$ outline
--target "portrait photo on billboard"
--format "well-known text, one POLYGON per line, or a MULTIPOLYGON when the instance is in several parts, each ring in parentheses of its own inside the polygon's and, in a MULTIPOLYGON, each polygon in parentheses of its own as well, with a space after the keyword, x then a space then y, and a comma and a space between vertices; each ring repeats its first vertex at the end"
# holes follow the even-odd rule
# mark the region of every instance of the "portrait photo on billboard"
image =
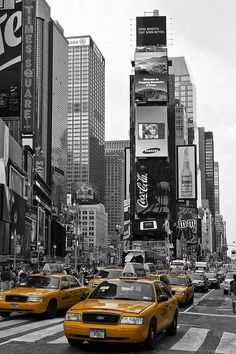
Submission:
POLYGON ((168 156, 167 118, 167 106, 136 106, 136 114, 135 141, 136 141, 135 145, 136 157, 161 157, 168 156))
POLYGON ((177 146, 177 180, 178 178, 177 185, 177 195, 178 199, 182 199, 186 200, 191 199, 195 200, 197 197, 196 169, 196 145, 185 145, 181 146, 177 146))
POLYGON ((23 251, 25 239, 25 200, 16 193, 14 191, 10 190, 10 195, 9 193, 10 198, 11 212, 11 223, 10 227, 11 241, 11 245, 15 244, 17 254, 23 254, 23 251))
POLYGON ((146 16, 144 17, 136 17, 136 46, 147 46, 151 45, 166 46, 166 16, 146 16))

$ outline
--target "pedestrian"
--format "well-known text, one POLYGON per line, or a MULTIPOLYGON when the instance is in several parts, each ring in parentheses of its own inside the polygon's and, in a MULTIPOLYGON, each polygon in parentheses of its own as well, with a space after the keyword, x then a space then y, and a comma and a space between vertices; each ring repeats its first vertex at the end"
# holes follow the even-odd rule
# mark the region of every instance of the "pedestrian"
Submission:
POLYGON ((236 274, 233 275, 233 279, 230 283, 230 293, 232 301, 232 305, 233 313, 235 313, 236 311, 236 274))

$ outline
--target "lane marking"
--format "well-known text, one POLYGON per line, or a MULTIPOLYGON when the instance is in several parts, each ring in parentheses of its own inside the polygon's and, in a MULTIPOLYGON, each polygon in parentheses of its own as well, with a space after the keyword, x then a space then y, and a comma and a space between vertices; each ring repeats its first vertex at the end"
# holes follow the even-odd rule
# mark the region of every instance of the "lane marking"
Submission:
POLYGON ((26 334, 22 336, 12 339, 12 341, 30 342, 34 342, 50 336, 55 334, 59 332, 63 332, 63 323, 47 328, 34 332, 26 334))
POLYGON ((215 290, 216 289, 211 289, 213 290, 209 290, 211 291, 207 293, 198 299, 197 298, 196 302, 189 307, 187 309, 180 313, 185 313, 189 311, 191 309, 193 308, 191 307, 198 305, 199 302, 207 296, 211 294, 211 292, 215 290))
MULTIPOLYGON (((0 338, 10 337, 10 336, 19 334, 20 333, 27 331, 34 330, 34 329, 49 325, 54 324, 60 322, 64 322, 64 319, 59 318, 55 318, 55 319, 48 320, 44 320, 37 322, 31 323, 21 326, 15 327, 13 328, 0 331, 0 338)), ((1 346, 2 344, 2 343, 0 344, 1 346)))
POLYGON ((221 340, 215 352, 215 353, 220 354, 235 354, 236 352, 236 333, 224 332, 221 338, 221 340))
POLYGON ((170 348, 170 350, 176 350, 185 351, 196 352, 201 346, 203 342, 204 342, 209 331, 209 329, 195 328, 191 327, 185 334, 182 338, 182 339, 178 341, 175 345, 170 348))
POLYGON ((236 315, 220 314, 215 314, 205 313, 189 312, 180 312, 180 314, 185 315, 194 315, 203 316, 218 317, 224 317, 235 318, 236 320, 236 315))
POLYGON ((63 336, 55 340, 48 342, 50 344, 68 344, 68 342, 66 336, 63 336))
POLYGON ((0 328, 5 328, 19 324, 23 322, 28 322, 31 320, 27 319, 16 319, 16 320, 0 321, 0 328))

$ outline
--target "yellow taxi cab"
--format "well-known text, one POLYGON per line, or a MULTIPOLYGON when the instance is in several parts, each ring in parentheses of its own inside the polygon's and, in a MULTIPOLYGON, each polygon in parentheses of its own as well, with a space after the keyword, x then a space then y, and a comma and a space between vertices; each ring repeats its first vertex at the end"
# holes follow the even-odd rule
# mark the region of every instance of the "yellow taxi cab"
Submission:
POLYGON ((34 274, 30 275, 24 279, 13 288, 0 293, 0 315, 3 317, 7 317, 13 312, 26 312, 34 314, 44 314, 49 318, 55 318, 57 310, 63 309, 67 309, 80 301, 84 300, 92 289, 86 286, 81 286, 77 278, 71 275, 59 274, 48 274, 44 273, 42 274, 34 274))
POLYGON ((89 280, 88 285, 90 287, 94 288, 106 279, 117 278, 121 275, 122 269, 120 268, 105 268, 99 270, 93 279, 89 280))
POLYGON ((169 274, 168 277, 172 290, 172 293, 174 297, 178 300, 178 303, 184 304, 193 303, 194 299, 194 289, 195 287, 191 279, 188 275, 182 274, 169 274))
POLYGON ((178 308, 178 302, 171 294, 166 286, 161 282, 157 280, 143 277, 127 276, 123 275, 118 279, 108 279, 96 287, 83 302, 77 304, 70 308, 66 314, 64 325, 64 333, 67 338, 68 342, 71 346, 76 346, 81 344, 85 341, 91 342, 122 343, 131 343, 136 344, 143 343, 147 349, 155 349, 157 333, 165 331, 169 335, 175 335, 177 330, 178 308))

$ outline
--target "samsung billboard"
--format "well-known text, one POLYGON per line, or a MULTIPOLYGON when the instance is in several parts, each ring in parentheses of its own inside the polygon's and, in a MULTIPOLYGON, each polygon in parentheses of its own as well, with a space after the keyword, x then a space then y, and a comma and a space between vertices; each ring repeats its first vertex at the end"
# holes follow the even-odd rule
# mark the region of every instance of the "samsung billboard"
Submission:
POLYGON ((167 122, 167 106, 137 106, 136 123, 135 133, 136 137, 136 157, 168 157, 168 142, 167 135, 168 131, 167 122))
POLYGON ((166 16, 147 16, 143 17, 136 17, 136 46, 152 46, 150 45, 159 46, 166 46, 166 16))

